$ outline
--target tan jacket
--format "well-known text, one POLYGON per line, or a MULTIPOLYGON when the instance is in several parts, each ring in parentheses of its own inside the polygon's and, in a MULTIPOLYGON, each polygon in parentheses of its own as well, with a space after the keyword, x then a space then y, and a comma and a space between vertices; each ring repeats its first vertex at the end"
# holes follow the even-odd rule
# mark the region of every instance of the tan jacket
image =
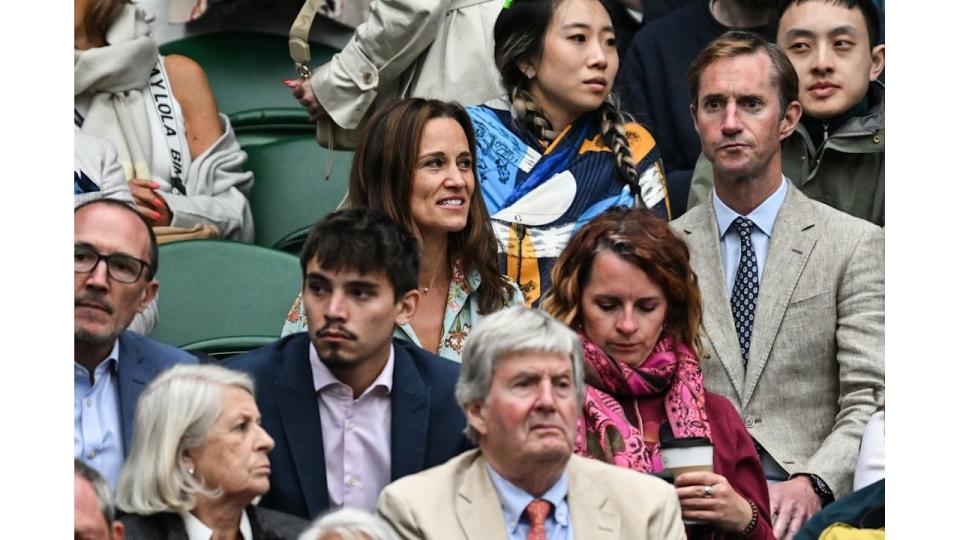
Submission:
MULTIPOLYGON (((479 450, 471 450, 456 457, 444 464, 393 482, 382 491, 378 505, 378 514, 389 522, 401 539, 444 540, 482 540, 507 537, 506 525, 496 491, 484 465, 484 460, 479 450)), ((672 540, 685 538, 676 492, 672 486, 655 477, 574 455, 568 463, 569 482, 568 501, 574 538, 581 540, 672 540)))
POLYGON ((311 79, 311 83, 321 105, 339 127, 355 129, 372 105, 396 97, 427 97, 459 102, 465 105, 482 103, 503 93, 493 58, 493 27, 502 5, 503 0, 374 0, 367 20, 357 28, 349 43, 326 64, 317 69, 311 79))
POLYGON ((810 199, 788 182, 788 194, 776 218, 759 290, 748 365, 745 371, 721 264, 718 226, 711 201, 693 208, 670 224, 690 246, 692 266, 698 278, 704 306, 702 343, 709 356, 701 363, 707 390, 726 396, 741 414, 750 433, 788 473, 811 472, 823 478, 838 498, 850 492, 860 439, 867 420, 875 409, 874 388, 884 388, 884 236, 881 228, 810 199))

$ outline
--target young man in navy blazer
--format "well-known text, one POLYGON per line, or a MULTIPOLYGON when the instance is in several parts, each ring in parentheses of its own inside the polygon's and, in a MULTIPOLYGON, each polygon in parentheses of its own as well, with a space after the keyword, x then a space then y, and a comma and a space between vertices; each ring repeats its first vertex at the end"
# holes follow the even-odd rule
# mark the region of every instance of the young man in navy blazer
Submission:
POLYGON ((313 226, 301 254, 303 300, 309 332, 290 335, 271 345, 227 360, 226 366, 248 372, 254 376, 263 425, 277 443, 271 454, 271 488, 260 505, 311 519, 330 507, 351 506, 374 510, 380 490, 391 481, 446 461, 470 446, 464 435, 465 419, 453 396, 460 365, 422 350, 406 340, 392 337, 396 326, 410 322, 418 303, 419 248, 415 237, 380 212, 367 209, 351 209, 331 214, 313 226))

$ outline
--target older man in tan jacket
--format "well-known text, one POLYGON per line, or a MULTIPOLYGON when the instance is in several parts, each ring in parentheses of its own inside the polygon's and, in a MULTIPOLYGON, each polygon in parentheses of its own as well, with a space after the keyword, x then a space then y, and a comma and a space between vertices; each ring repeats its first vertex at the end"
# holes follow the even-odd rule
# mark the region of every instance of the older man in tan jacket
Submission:
POLYGON ((510 539, 671 540, 685 538, 677 497, 672 486, 654 477, 571 454, 584 393, 582 349, 576 334, 541 311, 515 307, 484 318, 474 329, 466 345, 456 396, 468 419, 467 432, 480 446, 439 466, 389 484, 382 492, 377 509, 403 539, 510 539))

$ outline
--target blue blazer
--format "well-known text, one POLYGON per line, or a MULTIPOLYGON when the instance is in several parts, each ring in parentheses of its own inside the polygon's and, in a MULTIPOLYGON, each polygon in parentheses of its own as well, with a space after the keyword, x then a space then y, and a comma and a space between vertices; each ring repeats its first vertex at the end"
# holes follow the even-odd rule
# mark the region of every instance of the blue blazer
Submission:
POLYGON ((171 346, 153 340, 131 331, 124 331, 119 337, 118 365, 117 365, 121 423, 124 443, 124 458, 128 457, 132 445, 133 425, 136 403, 144 388, 162 371, 178 363, 198 363, 193 355, 171 346))
MULTIPOLYGON (((261 413, 263 426, 275 441, 275 447, 269 455, 271 463, 270 491, 263 497, 260 506, 311 519, 330 507, 319 406, 309 359, 309 335, 297 332, 265 347, 225 360, 224 366, 250 373, 255 379, 257 403, 261 413)), ((459 364, 422 350, 408 341, 394 338, 394 372, 391 396, 391 481, 443 463, 472 446, 463 434, 465 418, 454 397, 454 389, 459 373, 459 364)))

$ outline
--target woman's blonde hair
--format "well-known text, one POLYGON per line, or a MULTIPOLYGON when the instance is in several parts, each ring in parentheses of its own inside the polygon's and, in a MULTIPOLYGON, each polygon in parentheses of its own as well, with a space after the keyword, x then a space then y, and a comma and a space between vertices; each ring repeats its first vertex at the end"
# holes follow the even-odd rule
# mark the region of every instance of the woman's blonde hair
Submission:
POLYGON ((193 510, 197 497, 215 498, 220 495, 219 487, 211 489, 187 471, 183 458, 187 450, 204 446, 208 432, 221 412, 225 387, 236 387, 254 395, 254 386, 250 375, 215 365, 201 365, 179 364, 163 372, 151 382, 141 395, 136 408, 132 449, 118 479, 116 505, 125 512, 145 515, 161 512, 183 512, 193 510))

